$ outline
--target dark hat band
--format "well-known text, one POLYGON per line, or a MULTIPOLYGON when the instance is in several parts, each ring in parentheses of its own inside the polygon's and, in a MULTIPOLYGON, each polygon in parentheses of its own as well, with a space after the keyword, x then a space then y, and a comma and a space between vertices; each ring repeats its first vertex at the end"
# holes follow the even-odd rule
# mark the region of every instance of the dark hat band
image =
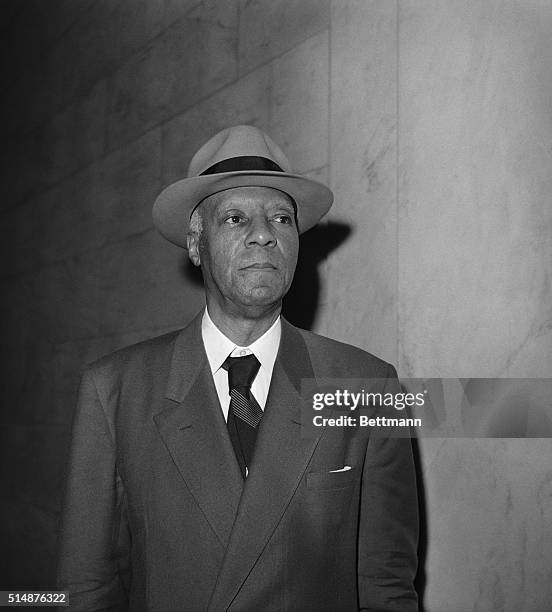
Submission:
POLYGON ((199 176, 230 172, 249 171, 263 171, 284 172, 280 166, 270 159, 259 156, 239 156, 237 157, 229 158, 221 161, 211 166, 201 173, 199 176))

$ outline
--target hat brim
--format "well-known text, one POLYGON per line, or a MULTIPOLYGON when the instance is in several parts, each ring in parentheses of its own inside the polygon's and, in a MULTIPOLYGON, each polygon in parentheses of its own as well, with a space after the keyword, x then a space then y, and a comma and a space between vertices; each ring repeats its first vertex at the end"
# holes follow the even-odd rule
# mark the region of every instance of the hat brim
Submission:
POLYGON ((314 226, 329 210, 333 201, 333 194, 329 188, 321 183, 297 174, 266 171, 252 171, 248 170, 192 177, 175 182, 164 189, 159 195, 154 203, 152 215, 155 226, 166 239, 179 246, 187 248, 187 235, 190 217, 193 210, 201 201, 212 194, 232 188, 248 186, 270 187, 288 194, 297 204, 297 218, 299 233, 303 233, 314 226))

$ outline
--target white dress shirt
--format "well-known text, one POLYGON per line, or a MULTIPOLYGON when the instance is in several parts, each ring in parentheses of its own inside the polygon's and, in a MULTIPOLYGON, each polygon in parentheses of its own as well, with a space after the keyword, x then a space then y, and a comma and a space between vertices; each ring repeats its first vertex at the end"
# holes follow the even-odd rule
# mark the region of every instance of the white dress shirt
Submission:
POLYGON ((264 412, 274 365, 279 346, 281 334, 281 321, 279 316, 273 324, 263 335, 250 345, 246 347, 240 347, 223 334, 216 326, 209 315, 206 307, 202 320, 202 338, 225 420, 227 420, 230 402, 228 383, 228 372, 221 366, 228 356, 237 357, 243 356, 253 353, 260 363, 260 367, 251 387, 251 392, 264 412))

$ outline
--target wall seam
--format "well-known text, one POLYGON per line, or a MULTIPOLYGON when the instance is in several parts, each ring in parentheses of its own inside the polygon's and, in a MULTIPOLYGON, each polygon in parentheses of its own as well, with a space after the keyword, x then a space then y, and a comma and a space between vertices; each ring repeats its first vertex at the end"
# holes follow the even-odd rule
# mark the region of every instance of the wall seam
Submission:
POLYGON ((395 94, 396 98, 396 204, 396 225, 395 229, 396 235, 396 260, 395 264, 396 300, 396 351, 397 369, 400 375, 401 368, 400 333, 401 335, 400 298, 400 192, 400 111, 400 85, 399 81, 400 69, 400 0, 396 0, 396 80, 395 82, 396 90, 395 94))

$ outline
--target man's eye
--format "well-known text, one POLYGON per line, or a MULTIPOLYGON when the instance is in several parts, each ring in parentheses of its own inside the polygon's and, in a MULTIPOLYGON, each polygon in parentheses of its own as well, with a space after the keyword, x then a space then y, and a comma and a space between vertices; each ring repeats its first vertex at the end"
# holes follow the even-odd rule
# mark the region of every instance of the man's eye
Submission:
POLYGON ((281 214, 276 216, 275 219, 278 223, 288 224, 292 224, 292 220, 290 216, 285 214, 281 214))
POLYGON ((225 223, 232 224, 236 224, 240 222, 241 221, 241 217, 238 215, 231 215, 225 219, 225 223))

